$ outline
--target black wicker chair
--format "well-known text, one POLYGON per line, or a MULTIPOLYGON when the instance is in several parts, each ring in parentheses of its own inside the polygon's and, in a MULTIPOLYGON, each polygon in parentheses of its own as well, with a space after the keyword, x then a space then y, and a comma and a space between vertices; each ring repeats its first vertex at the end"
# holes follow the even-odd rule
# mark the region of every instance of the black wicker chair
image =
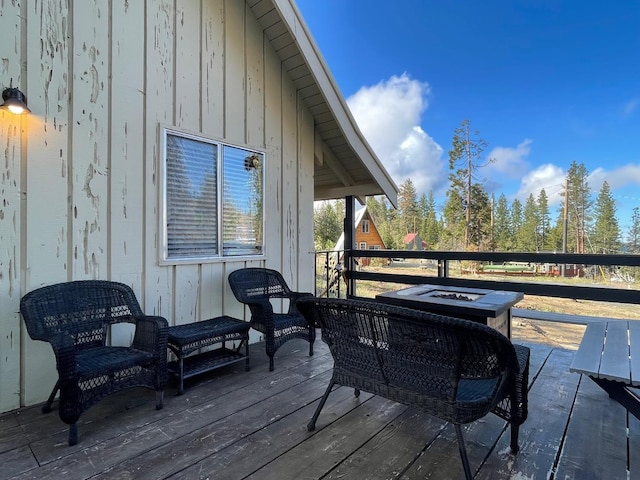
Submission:
POLYGON ((511 449, 515 454, 518 450, 518 429, 527 417, 527 394, 529 359, 529 348, 512 344, 505 336, 488 326, 471 321, 451 318, 371 301, 328 299, 305 299, 298 302, 298 308, 311 324, 321 328, 323 341, 327 343, 334 360, 333 374, 327 389, 308 426, 308 430, 313 430, 318 417, 332 389, 336 384, 355 388, 356 397, 363 390, 402 403, 422 409, 428 413, 454 424, 464 470, 467 480, 472 478, 463 438, 461 425, 477 420, 492 411, 511 423, 511 449))
POLYGON ((163 394, 167 379, 167 320, 161 317, 144 315, 131 288, 126 285, 114 282, 89 280, 63 283, 40 288, 28 293, 21 299, 20 310, 31 339, 49 342, 53 348, 59 377, 47 401, 42 409, 45 413, 50 411, 55 395, 59 391, 59 416, 69 426, 69 446, 78 442, 77 422, 83 412, 103 397, 126 388, 141 386, 156 390, 156 408, 161 409, 163 405, 163 394), (107 346, 107 338, 110 325, 126 321, 135 325, 135 333, 131 347, 107 346))
POLYGON ((238 301, 249 306, 251 313, 251 327, 265 335, 266 350, 270 363, 269 370, 274 371, 274 355, 278 348, 290 339, 301 338, 309 341, 309 356, 313 355, 313 344, 315 340, 315 331, 298 311, 296 305, 299 299, 314 296, 310 293, 303 293, 291 291, 281 274, 274 270, 263 268, 244 268, 233 272, 229 275, 228 280, 233 293, 238 301), (287 313, 274 313, 270 299, 288 299, 289 305, 287 313))

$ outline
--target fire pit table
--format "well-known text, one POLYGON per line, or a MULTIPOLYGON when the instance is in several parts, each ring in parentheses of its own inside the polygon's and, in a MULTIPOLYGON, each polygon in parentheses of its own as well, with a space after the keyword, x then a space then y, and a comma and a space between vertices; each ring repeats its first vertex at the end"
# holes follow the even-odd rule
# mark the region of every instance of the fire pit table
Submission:
POLYGON ((507 338, 511 338, 511 308, 525 296, 520 292, 505 291, 423 284, 396 291, 385 292, 376 296, 376 300, 386 303, 439 314, 452 316, 482 323, 492 327, 504 334, 507 338))

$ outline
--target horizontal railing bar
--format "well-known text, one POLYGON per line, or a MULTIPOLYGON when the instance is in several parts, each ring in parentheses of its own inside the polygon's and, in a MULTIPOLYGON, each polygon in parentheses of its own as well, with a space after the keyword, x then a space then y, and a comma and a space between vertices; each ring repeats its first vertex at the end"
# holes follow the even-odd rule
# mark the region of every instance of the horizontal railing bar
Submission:
POLYGON ((514 261, 534 263, 574 264, 587 265, 620 266, 640 266, 640 255, 622 255, 555 253, 503 252, 470 252, 434 251, 387 250, 350 250, 353 257, 386 258, 424 259, 439 260, 470 260, 496 262, 505 262, 514 261))
POLYGON ((586 286, 572 286, 554 283, 539 283, 480 280, 465 278, 439 277, 423 275, 391 274, 353 271, 346 273, 351 279, 378 281, 390 283, 413 284, 429 284, 488 289, 495 290, 519 291, 525 294, 554 297, 623 303, 638 303, 640 299, 640 292, 636 290, 586 286))

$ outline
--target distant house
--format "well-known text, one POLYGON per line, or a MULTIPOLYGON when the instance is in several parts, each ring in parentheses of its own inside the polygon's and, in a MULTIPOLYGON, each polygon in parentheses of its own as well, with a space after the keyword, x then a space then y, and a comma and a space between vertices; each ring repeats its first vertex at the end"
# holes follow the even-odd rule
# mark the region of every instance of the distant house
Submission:
MULTIPOLYGON (((364 250, 380 250, 386 248, 383 240, 373 219, 365 206, 356 212, 354 223, 355 227, 355 245, 357 249, 364 250)), ((340 237, 334 248, 336 252, 344 249, 344 232, 340 237)), ((361 258, 360 265, 368 266, 370 262, 371 258, 361 258)))
POLYGON ((417 250, 421 251, 428 248, 428 244, 420 237, 418 233, 408 233, 404 238, 405 250, 417 250))

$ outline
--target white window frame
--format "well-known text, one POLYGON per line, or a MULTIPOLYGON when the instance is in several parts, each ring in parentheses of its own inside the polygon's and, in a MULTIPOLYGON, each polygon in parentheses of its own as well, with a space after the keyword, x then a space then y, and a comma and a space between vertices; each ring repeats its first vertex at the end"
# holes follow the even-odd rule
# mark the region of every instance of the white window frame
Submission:
POLYGON ((366 233, 365 234, 370 232, 370 223, 368 219, 363 219, 362 222, 362 233, 366 233))
POLYGON ((366 250, 367 248, 367 243, 365 242, 360 242, 359 245, 359 250, 366 250))
POLYGON ((159 126, 159 139, 161 155, 159 172, 161 192, 160 206, 159 263, 163 265, 188 264, 200 264, 243 259, 259 260, 266 257, 265 240, 265 196, 264 191, 266 155, 264 151, 247 146, 233 144, 217 139, 166 126, 159 126), (217 254, 209 253, 201 255, 181 256, 170 256, 168 235, 169 229, 168 225, 167 156, 167 135, 172 135, 182 138, 211 145, 216 149, 216 206, 217 254), (261 196, 261 237, 260 246, 256 246, 256 253, 245 253, 232 254, 225 252, 224 233, 224 214, 223 210, 225 205, 224 184, 224 147, 247 151, 246 163, 248 158, 251 164, 256 161, 257 168, 260 168, 261 196))

